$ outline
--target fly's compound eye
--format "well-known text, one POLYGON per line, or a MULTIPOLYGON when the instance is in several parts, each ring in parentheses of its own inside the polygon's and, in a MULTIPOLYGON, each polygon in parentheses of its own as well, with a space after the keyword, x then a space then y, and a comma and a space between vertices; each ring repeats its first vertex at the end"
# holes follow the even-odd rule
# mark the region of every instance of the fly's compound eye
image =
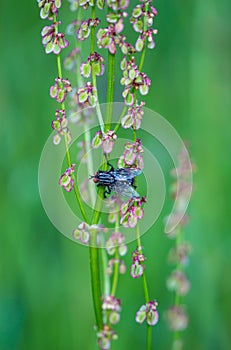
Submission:
POLYGON ((95 177, 93 179, 94 184, 95 182, 96 184, 99 180, 95 177))

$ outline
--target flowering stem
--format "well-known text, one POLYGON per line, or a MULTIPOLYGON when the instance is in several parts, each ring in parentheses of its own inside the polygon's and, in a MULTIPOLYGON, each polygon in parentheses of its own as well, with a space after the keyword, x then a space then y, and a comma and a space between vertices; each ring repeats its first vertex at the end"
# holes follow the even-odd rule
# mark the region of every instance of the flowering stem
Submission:
POLYGON ((90 256, 90 264, 91 278, 92 292, 94 309, 97 327, 98 329, 99 330, 103 328, 103 321, 101 307, 101 290, 100 279, 99 258, 99 250, 96 246, 91 246, 92 244, 96 245, 96 235, 92 235, 90 241, 90 248, 89 252, 90 256))
POLYGON ((112 104, 114 100, 114 89, 115 69, 115 54, 110 54, 112 53, 108 52, 108 81, 107 100, 107 106, 106 117, 105 128, 105 132, 111 129, 110 128, 110 127, 112 119, 112 104))
MULTIPOLYGON (((139 66, 139 71, 141 71, 142 70, 145 58, 146 50, 146 43, 147 39, 145 37, 144 44, 141 55, 139 66)), ((144 25, 143 29, 145 33, 147 29, 147 24, 146 15, 144 18, 144 25)), ((147 14, 148 9, 148 5, 146 2, 145 7, 145 11, 147 14)))
POLYGON ((110 294, 115 296, 118 280, 119 270, 119 257, 118 246, 116 246, 115 249, 115 258, 114 269, 112 285, 111 292, 110 294))
MULTIPOLYGON (((119 253, 118 244, 115 248, 115 258, 114 269, 112 285, 111 291, 111 295, 113 295, 115 296, 118 280, 119 274, 119 253)), ((116 216, 115 232, 118 232, 119 226, 119 211, 116 216)))
MULTIPOLYGON (((147 303, 150 301, 149 296, 147 280, 146 276, 145 271, 143 271, 142 278, 143 286, 145 301, 147 303)), ((147 350, 151 350, 152 340, 152 328, 151 326, 147 324, 146 341, 146 348, 147 350)), ((136 233, 137 247, 141 248, 140 249, 140 253, 143 254, 141 247, 141 242, 140 235, 139 224, 137 224, 136 227, 136 233)))

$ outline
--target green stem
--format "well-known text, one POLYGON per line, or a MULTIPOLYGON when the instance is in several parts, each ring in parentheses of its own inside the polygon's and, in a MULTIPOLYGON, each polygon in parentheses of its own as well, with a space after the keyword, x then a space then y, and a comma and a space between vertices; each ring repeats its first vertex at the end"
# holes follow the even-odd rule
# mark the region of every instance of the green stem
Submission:
MULTIPOLYGON (((114 270, 112 283, 111 294, 115 296, 117 286, 118 282, 119 274, 119 251, 118 244, 115 248, 115 257, 114 270)), ((119 228, 119 212, 118 212, 116 217, 115 232, 118 232, 119 228)))
POLYGON ((146 348, 147 350, 151 350, 152 348, 152 326, 148 325, 147 324, 146 333, 146 348))
POLYGON ((119 272, 119 257, 118 246, 116 246, 115 249, 115 257, 114 270, 112 284, 111 292, 110 294, 114 296, 115 296, 117 286, 118 282, 119 272))
MULTIPOLYGON (((181 227, 179 225, 178 230, 176 236, 176 251, 178 247, 178 246, 182 244, 183 242, 183 232, 181 227)), ((182 296, 180 295, 176 292, 175 294, 174 305, 176 307, 180 305, 182 300, 182 296)), ((177 331, 174 331, 173 334, 173 342, 180 339, 181 337, 181 332, 177 331)), ((176 270, 181 271, 183 270, 183 266, 181 262, 179 260, 176 266, 176 270)))
MULTIPOLYGON (((86 214, 81 198, 78 188, 76 184, 76 180, 74 175, 73 173, 72 177, 74 181, 74 191, 78 205, 80 209, 82 216, 86 223, 89 223, 89 220, 86 214)), ((66 156, 68 165, 69 168, 72 164, 69 149, 68 142, 68 138, 66 133, 64 133, 64 140, 66 152, 66 156)), ((58 75, 62 80, 62 72, 61 59, 60 55, 57 55, 57 64, 58 75)), ((65 111, 65 104, 63 101, 61 104, 61 108, 65 111)))
POLYGON ((105 132, 109 130, 110 130, 110 128, 112 120, 112 109, 114 98, 114 90, 115 70, 115 54, 110 54, 112 53, 108 52, 108 78, 107 97, 107 106, 106 115, 105 128, 105 132))

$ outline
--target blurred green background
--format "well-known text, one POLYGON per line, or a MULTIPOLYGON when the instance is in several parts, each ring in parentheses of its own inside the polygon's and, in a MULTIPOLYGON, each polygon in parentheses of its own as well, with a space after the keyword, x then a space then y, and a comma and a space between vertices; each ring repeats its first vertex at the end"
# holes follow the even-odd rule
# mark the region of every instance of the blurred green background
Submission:
MULTIPOLYGON (((40 21, 36 1, 18 1, 0 2, 1 51, 0 58, 1 76, 0 80, 1 140, 1 176, 0 295, 0 350, 81 349, 95 350, 94 318, 91 300, 90 281, 87 249, 70 241, 56 231, 43 210, 38 193, 37 176, 38 163, 43 146, 51 131, 50 124, 57 104, 49 98, 49 86, 53 83, 56 72, 53 55, 45 55, 41 44, 40 31, 45 22, 40 21)), ((190 318, 189 328, 184 332, 186 350, 227 350, 231 348, 231 294, 230 261, 231 239, 230 231, 231 191, 230 176, 231 166, 230 89, 231 35, 230 18, 231 4, 229 0, 160 1, 156 0, 154 4, 160 12, 155 24, 159 31, 156 49, 149 53, 143 70, 152 78, 152 89, 146 105, 158 112, 171 122, 183 139, 189 140, 191 155, 198 169, 194 179, 195 189, 189 211, 191 218, 186 235, 193 246, 193 252, 188 270, 192 288, 185 300, 190 318)), ((172 303, 172 296, 165 288, 166 277, 171 270, 166 261, 166 255, 173 242, 164 237, 162 220, 171 204, 169 199, 165 211, 152 230, 142 238, 147 258, 147 274, 152 298, 159 299, 160 322, 154 329, 154 349, 170 349, 171 336, 163 319, 163 311, 172 303)), ((119 330, 119 339, 113 345, 112 349, 144 349, 145 327, 135 323, 134 316, 137 309, 143 302, 142 286, 139 280, 132 280, 127 273, 120 281, 118 295, 124 301, 121 323, 114 328, 119 330)), ((169 183, 168 166, 164 173, 169 183)), ((127 265, 130 261, 130 253, 126 257, 127 265)), ((135 245, 131 244, 129 248, 131 253, 135 245)))

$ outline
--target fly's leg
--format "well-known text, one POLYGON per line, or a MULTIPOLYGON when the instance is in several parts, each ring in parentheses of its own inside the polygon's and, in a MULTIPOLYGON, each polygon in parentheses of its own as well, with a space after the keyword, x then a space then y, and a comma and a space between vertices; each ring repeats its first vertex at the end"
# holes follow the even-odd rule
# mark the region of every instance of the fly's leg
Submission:
POLYGON ((110 164, 107 160, 107 165, 111 167, 109 168, 111 168, 108 172, 114 171, 114 168, 112 164, 110 164))
POLYGON ((106 194, 110 195, 111 193, 111 189, 107 186, 104 192, 104 198, 106 199, 107 198, 106 194))
POLYGON ((134 183, 134 178, 130 180, 132 181, 130 183, 133 188, 136 189, 137 187, 134 183))

